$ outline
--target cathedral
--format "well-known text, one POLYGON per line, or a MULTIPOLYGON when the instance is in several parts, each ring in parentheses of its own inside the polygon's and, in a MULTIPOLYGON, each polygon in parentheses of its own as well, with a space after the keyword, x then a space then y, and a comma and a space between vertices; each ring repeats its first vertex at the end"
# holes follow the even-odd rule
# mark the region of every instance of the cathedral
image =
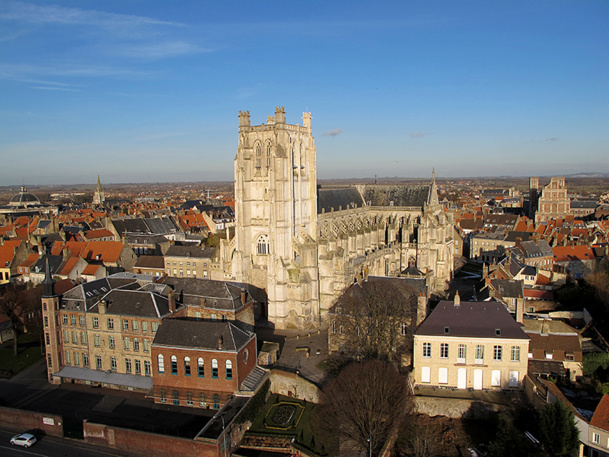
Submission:
POLYGON ((417 275, 426 277, 430 293, 444 290, 453 275, 453 218, 439 203, 434 175, 429 186, 396 186, 366 185, 351 187, 321 187, 317 185, 316 150, 312 134, 310 113, 303 113, 302 125, 287 124, 284 107, 277 107, 274 116, 268 116, 266 124, 251 125, 249 111, 239 113, 239 133, 237 154, 234 163, 236 232, 223 250, 231 266, 233 279, 265 289, 268 297, 267 312, 269 322, 277 328, 313 329, 327 326, 327 313, 341 293, 357 279, 371 275, 384 276, 417 275))

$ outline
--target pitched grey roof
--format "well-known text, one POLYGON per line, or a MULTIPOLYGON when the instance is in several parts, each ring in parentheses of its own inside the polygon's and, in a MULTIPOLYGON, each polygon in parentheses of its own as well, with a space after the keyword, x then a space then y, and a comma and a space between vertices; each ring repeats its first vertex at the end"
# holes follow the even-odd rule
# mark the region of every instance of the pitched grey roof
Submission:
POLYGON ((523 252, 527 258, 546 257, 553 257, 553 251, 552 249, 546 240, 541 240, 537 241, 525 241, 521 243, 523 252))
POLYGON ((175 223, 172 218, 166 217, 160 218, 149 218, 143 219, 148 227, 150 233, 162 234, 169 233, 174 233, 180 230, 175 223))
POLYGON ((116 230, 121 236, 127 232, 134 232, 149 233, 149 229, 143 219, 138 218, 136 219, 120 219, 111 221, 114 226, 116 230))
POLYGON ((571 201, 570 206, 573 209, 595 209, 598 205, 596 201, 571 201))
POLYGON ((533 233, 529 232, 517 231, 509 231, 507 235, 505 240, 507 241, 514 242, 519 238, 523 241, 528 241, 533 233))
POLYGON ((242 307, 241 298, 241 291, 246 285, 236 283, 197 278, 167 277, 163 279, 163 284, 169 285, 176 293, 180 298, 182 303, 189 305, 201 305, 201 300, 205 298, 205 307, 209 308, 231 310, 236 310, 242 307))
POLYGON ((451 301, 441 301, 423 323, 418 328, 415 335, 485 338, 514 339, 529 339, 521 325, 516 322, 508 312, 503 304, 496 302, 462 302, 458 307, 451 301), (444 330, 448 327, 448 333, 444 330))
POLYGON ((215 253, 216 249, 215 247, 203 247, 191 245, 171 245, 165 254, 166 257, 184 257, 211 259, 215 253))
POLYGON ((229 321, 218 322, 212 321, 204 321, 192 319, 165 319, 161 322, 152 344, 156 346, 172 346, 198 349, 219 350, 219 338, 222 337, 222 351, 231 352, 236 352, 252 339, 255 335, 244 332, 229 321))
POLYGON ((524 282, 520 280, 496 279, 492 279, 491 284, 492 288, 499 292, 500 296, 506 298, 515 298, 524 297, 524 282))
POLYGON ((370 202, 371 206, 390 206, 392 201, 394 206, 417 207, 422 207, 427 204, 430 192, 431 185, 418 185, 414 186, 400 185, 392 186, 372 185, 366 187, 364 191, 364 201, 370 202))
POLYGON ((146 268, 153 268, 164 269, 164 256, 145 255, 141 255, 136 262, 135 267, 146 268))
MULTIPOLYGON (((114 289, 102 298, 107 301, 107 309, 106 314, 113 315, 123 315, 158 318, 169 314, 169 307, 168 298, 148 291, 128 290, 114 289)), ((89 310, 97 313, 99 301, 89 310)))
POLYGON ((32 266, 31 271, 36 272, 34 273, 46 272, 46 259, 48 258, 49 262, 49 266, 51 274, 57 274, 60 270, 63 263, 63 256, 48 255, 46 254, 39 258, 37 262, 32 266))
POLYGON ((354 206, 361 207, 364 205, 364 201, 361 195, 357 189, 353 187, 347 188, 326 188, 328 189, 320 188, 318 190, 318 202, 317 213, 336 211, 340 209, 345 210, 354 206))

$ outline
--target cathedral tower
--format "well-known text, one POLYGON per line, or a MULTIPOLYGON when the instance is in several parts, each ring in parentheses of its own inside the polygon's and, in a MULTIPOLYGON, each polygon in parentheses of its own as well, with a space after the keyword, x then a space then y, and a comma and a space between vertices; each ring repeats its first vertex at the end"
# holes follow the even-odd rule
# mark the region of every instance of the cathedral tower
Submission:
POLYGON ((236 250, 233 259, 233 271, 239 280, 264 288, 268 295, 268 319, 279 327, 312 327, 318 325, 319 313, 316 230, 317 224, 317 194, 316 151, 311 130, 311 113, 303 113, 302 126, 286 124, 284 107, 276 107, 275 116, 268 116, 266 124, 251 126, 249 111, 239 113, 239 142, 235 163, 236 250))

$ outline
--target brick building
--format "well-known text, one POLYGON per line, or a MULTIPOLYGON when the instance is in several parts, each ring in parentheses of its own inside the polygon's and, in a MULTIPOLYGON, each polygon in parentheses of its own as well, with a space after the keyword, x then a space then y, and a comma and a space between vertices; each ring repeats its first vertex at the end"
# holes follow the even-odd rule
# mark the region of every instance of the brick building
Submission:
POLYGON ((246 380, 253 371, 252 377, 263 374, 256 371, 256 334, 243 331, 230 322, 199 321, 195 319, 167 319, 160 326, 152 346, 154 391, 153 395, 155 402, 186 406, 218 409, 242 390, 249 391, 246 380))

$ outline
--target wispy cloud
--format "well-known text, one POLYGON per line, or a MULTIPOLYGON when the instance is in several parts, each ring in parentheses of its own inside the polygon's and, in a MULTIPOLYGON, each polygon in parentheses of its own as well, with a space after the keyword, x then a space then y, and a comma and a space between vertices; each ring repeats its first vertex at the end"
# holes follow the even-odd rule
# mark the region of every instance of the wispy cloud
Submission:
POLYGON ((418 132, 411 132, 410 134, 410 138, 421 138, 425 136, 425 133, 420 131, 418 132))
POLYGON ((127 15, 75 8, 64 7, 55 5, 35 5, 22 2, 10 1, 4 3, 3 9, 0 15, 0 19, 38 24, 48 23, 95 26, 107 28, 118 28, 137 27, 153 25, 176 26, 183 26, 183 24, 158 20, 143 16, 127 15))
POLYGON ((68 86, 69 84, 50 81, 44 81, 39 79, 33 78, 33 76, 62 77, 141 77, 152 73, 146 72, 136 71, 124 68, 111 66, 85 65, 74 64, 66 65, 18 65, 6 64, 0 66, 0 78, 16 80, 24 82, 31 82, 39 84, 45 84, 61 86, 68 86))
POLYGON ((32 86, 31 88, 33 89, 44 90, 58 91, 77 92, 83 92, 83 90, 79 89, 51 86, 32 86))
POLYGON ((170 41, 164 42, 150 44, 130 45, 124 46, 117 52, 128 57, 148 58, 155 59, 190 54, 209 52, 213 51, 210 49, 205 49, 190 43, 182 41, 170 41))
POLYGON ((339 135, 342 133, 342 129, 338 128, 340 129, 337 129, 329 131, 323 133, 323 136, 329 136, 334 137, 339 135))
POLYGON ((559 141, 559 138, 557 137, 554 137, 546 139, 546 141, 557 142, 559 141))

